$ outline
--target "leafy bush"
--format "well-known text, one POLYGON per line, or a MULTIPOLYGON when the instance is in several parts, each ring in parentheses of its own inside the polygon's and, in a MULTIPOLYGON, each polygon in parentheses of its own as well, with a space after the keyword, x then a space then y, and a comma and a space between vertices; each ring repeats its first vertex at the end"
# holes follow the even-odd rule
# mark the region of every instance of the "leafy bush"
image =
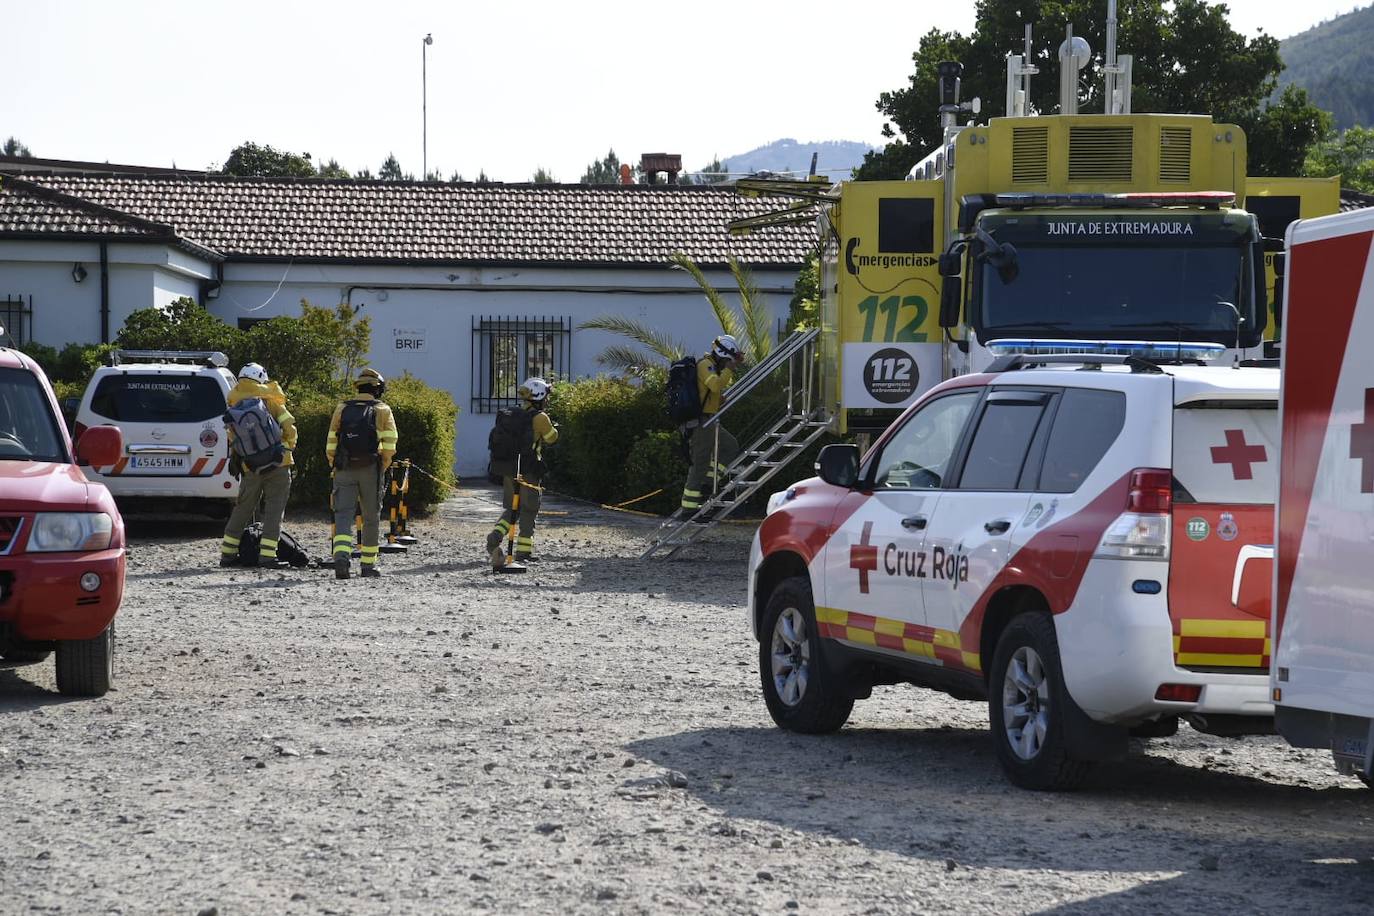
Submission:
MULTIPOLYGON (((605 376, 555 385, 550 398, 549 413, 560 426, 559 445, 547 453, 551 471, 550 487, 559 492, 614 505, 662 488, 663 492, 629 508, 666 514, 677 508, 689 466, 680 453, 679 435, 666 416, 664 392, 666 373, 652 369, 640 383, 605 376)), ((745 449, 772 427, 784 413, 785 397, 781 387, 764 383, 744 397, 723 420, 726 427, 745 449)), ((760 515, 769 494, 813 475, 814 458, 823 444, 838 440, 828 435, 793 459, 736 513, 741 516, 760 515)))
MULTIPOLYGON (((397 458, 407 458, 442 481, 453 481, 454 440, 458 410, 448 392, 433 388, 408 374, 388 382, 385 402, 391 406, 398 430, 397 458)), ((310 392, 298 402, 289 398, 288 406, 296 420, 298 444, 294 457, 297 476, 292 488, 291 501, 293 505, 327 506, 331 487, 331 470, 326 461, 325 450, 330 419, 338 399, 310 392)), ((447 496, 450 488, 412 470, 408 504, 414 509, 421 509, 437 503, 447 496)))
POLYGON ((555 385, 550 396, 549 414, 561 426, 558 446, 546 453, 555 487, 598 502, 614 502, 638 496, 644 491, 625 494, 625 458, 633 445, 648 433, 670 429, 664 406, 666 373, 652 370, 637 384, 627 380, 603 376, 555 385))
MULTIPOLYGON (((679 434, 675 431, 654 430, 650 432, 631 446, 625 459, 623 493, 626 500, 661 489, 661 493, 627 507, 633 510, 669 514, 678 507, 689 467, 682 453, 679 434)), ((625 501, 617 498, 614 502, 625 501)))
POLYGON ((345 389, 353 373, 367 364, 365 356, 370 346, 370 319, 358 317, 356 307, 343 303, 332 309, 313 306, 303 298, 300 318, 280 316, 255 323, 246 331, 225 323, 185 296, 162 308, 141 309, 132 313, 116 338, 118 347, 128 349, 207 350, 224 352, 234 370, 249 362, 261 363, 284 388, 316 392, 333 392, 345 389))

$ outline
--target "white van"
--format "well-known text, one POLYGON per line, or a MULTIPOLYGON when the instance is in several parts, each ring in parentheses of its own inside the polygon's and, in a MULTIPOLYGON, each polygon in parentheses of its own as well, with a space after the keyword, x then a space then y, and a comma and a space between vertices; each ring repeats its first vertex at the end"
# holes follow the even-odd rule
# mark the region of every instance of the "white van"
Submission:
POLYGON ((108 425, 118 427, 123 435, 123 453, 114 465, 85 468, 88 478, 106 485, 116 498, 147 497, 226 501, 237 497, 238 481, 229 473, 227 439, 222 417, 227 409, 227 395, 235 382, 224 355, 218 352, 125 350, 113 353, 113 365, 97 369, 75 411, 75 438, 91 426, 108 425))
POLYGON ((1296 222, 1288 229, 1281 410, 1282 442, 1272 629, 1277 636, 1271 682, 1278 731, 1295 746, 1330 748, 1338 769, 1374 785, 1374 360, 1366 343, 1374 344, 1374 282, 1371 278, 1374 208, 1296 222))

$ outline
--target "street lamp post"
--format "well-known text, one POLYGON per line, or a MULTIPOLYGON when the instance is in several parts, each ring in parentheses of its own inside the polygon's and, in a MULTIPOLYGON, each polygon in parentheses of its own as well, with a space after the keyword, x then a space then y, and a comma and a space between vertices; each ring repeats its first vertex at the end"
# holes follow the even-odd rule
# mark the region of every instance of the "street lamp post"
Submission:
POLYGON ((422 180, 428 180, 427 157, 427 49, 433 43, 432 34, 427 33, 422 42, 422 180))

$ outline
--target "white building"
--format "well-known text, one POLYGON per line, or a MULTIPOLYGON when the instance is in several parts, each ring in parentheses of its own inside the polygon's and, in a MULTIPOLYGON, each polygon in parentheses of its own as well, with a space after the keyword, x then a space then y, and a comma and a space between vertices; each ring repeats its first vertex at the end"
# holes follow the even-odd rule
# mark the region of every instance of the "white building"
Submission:
POLYGON ((461 184, 303 179, 245 179, 190 173, 82 172, 80 163, 44 163, 48 171, 19 170, 15 160, 0 160, 0 321, 15 338, 53 345, 112 340, 130 312, 190 295, 224 321, 244 326, 256 320, 298 313, 301 298, 323 307, 349 301, 373 319, 372 365, 388 376, 407 371, 451 393, 460 408, 457 471, 474 475, 486 466, 485 442, 495 409, 511 402, 518 379, 531 375, 581 377, 598 372, 597 354, 623 339, 578 327, 589 318, 613 313, 641 321, 701 352, 719 330, 695 281, 669 265, 668 256, 680 250, 703 267, 714 286, 733 301, 736 284, 725 265, 732 255, 750 268, 778 323, 784 320, 798 270, 815 237, 811 227, 787 227, 736 239, 727 234, 727 222, 775 207, 716 187, 461 184))

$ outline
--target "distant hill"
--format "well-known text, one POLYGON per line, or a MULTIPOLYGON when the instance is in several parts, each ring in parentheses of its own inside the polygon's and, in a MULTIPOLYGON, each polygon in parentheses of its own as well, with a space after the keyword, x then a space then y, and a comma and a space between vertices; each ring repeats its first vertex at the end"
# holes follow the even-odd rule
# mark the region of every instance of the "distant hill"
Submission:
POLYGON ((1280 88, 1292 82, 1306 90, 1314 104, 1333 113, 1336 127, 1342 129, 1358 124, 1365 126, 1374 125, 1374 85, 1367 63, 1374 65, 1374 6, 1366 6, 1281 41, 1280 52, 1286 67, 1279 78, 1280 88))
POLYGON ((813 153, 818 154, 817 172, 834 180, 848 179, 851 170, 861 164, 864 156, 872 147, 865 143, 845 141, 801 142, 791 138, 784 138, 744 153, 718 157, 731 174, 767 171, 775 173, 792 172, 803 174, 809 169, 813 153))

